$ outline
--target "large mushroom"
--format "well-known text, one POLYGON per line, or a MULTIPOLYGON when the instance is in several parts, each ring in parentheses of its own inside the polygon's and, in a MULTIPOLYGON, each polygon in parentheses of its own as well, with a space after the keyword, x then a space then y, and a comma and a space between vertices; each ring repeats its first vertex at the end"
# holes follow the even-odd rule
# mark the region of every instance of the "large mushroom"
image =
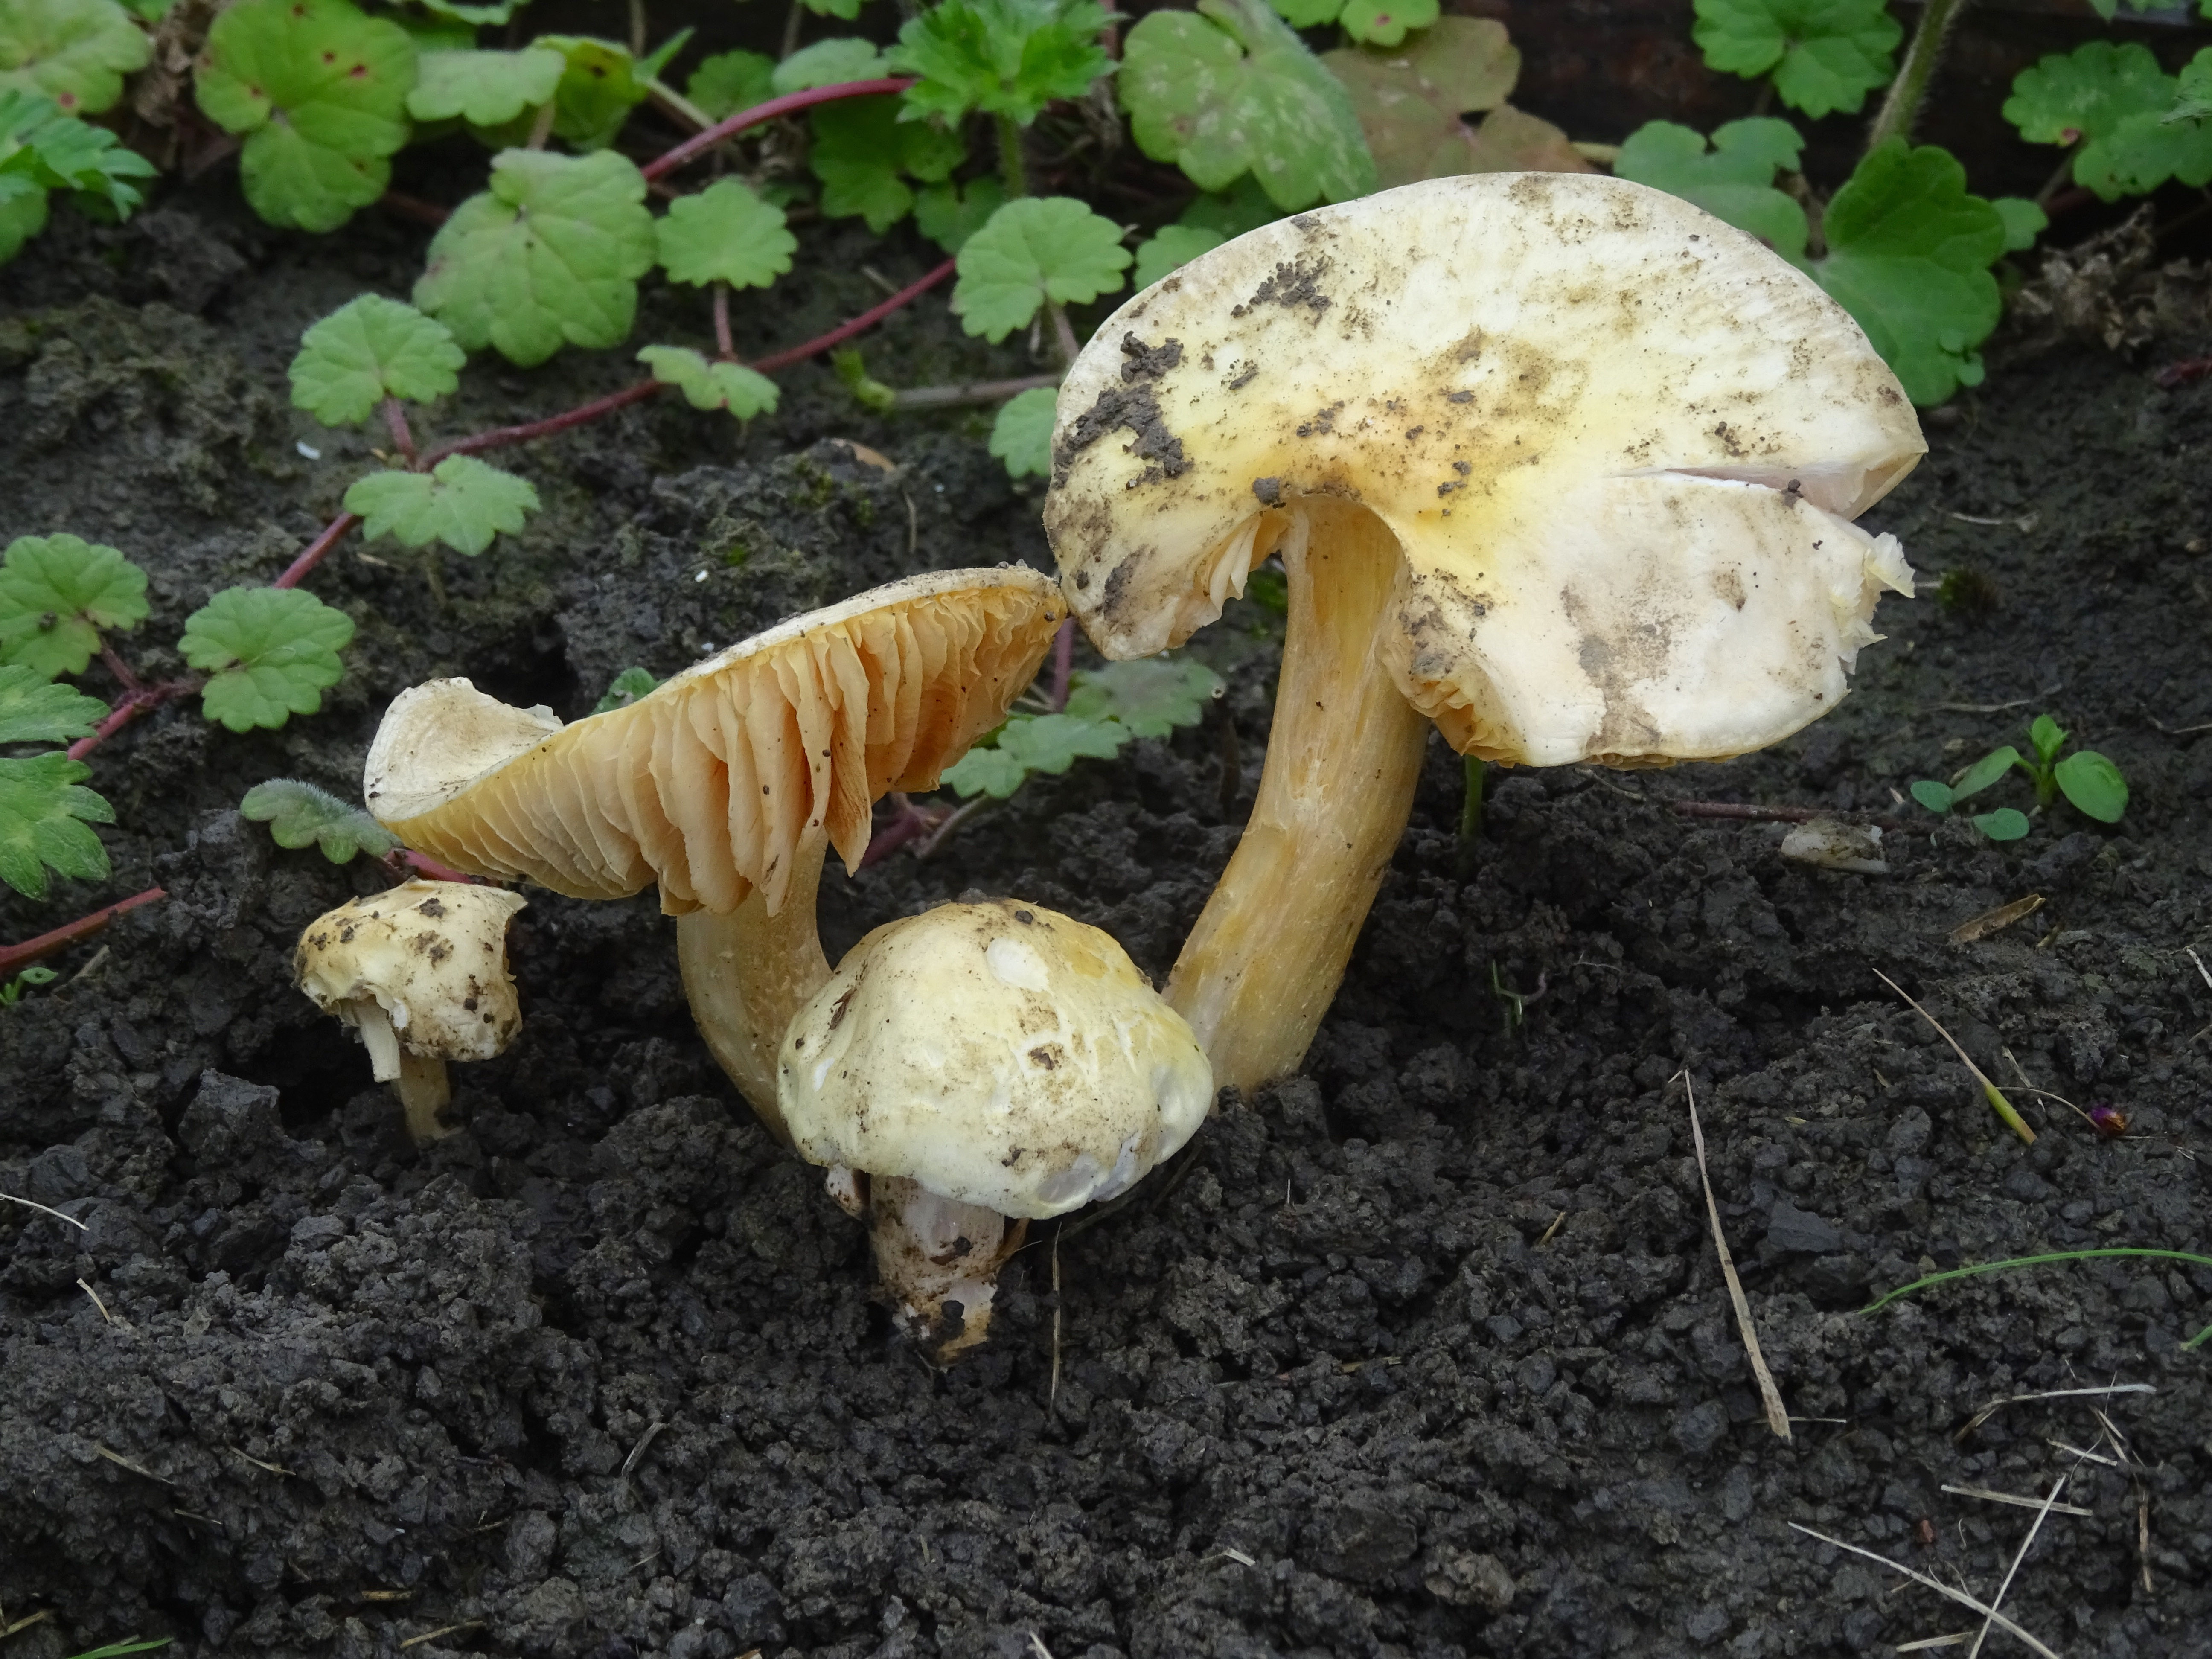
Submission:
POLYGON ((1881 590, 1911 591, 1898 544, 1849 522, 1898 483, 1926 449, 1905 392, 1846 312, 1762 244, 1673 197, 1609 177, 1534 173, 1444 178, 1297 216, 1206 253, 1121 307, 1077 360, 1060 392, 1046 520, 1070 601, 1097 647, 1110 659, 1159 652, 1213 620, 1255 564, 1275 553, 1288 572, 1290 614, 1271 737, 1256 807, 1234 857, 1177 962, 1166 994, 1206 1042, 1219 1083, 1249 1089, 1297 1068, 1327 1007, 1408 815, 1430 722, 1461 752, 1501 763, 1644 766, 1735 756, 1778 740, 1837 704, 1881 590))
POLYGON ((574 898, 617 898, 658 882, 663 910, 676 915, 684 981, 698 1025, 720 1063, 774 1133, 789 1141, 776 1108, 775 1054, 786 1023, 830 971, 816 935, 815 897, 825 851, 833 845, 854 870, 870 840, 872 803, 887 790, 933 788, 941 770, 997 723, 1034 674, 1066 611, 1057 587, 1037 571, 1008 566, 919 574, 789 621, 691 667, 628 707, 563 725, 549 710, 505 706, 461 679, 435 681, 401 694, 387 713, 368 754, 363 788, 369 811, 409 845, 472 873, 525 877, 574 898))
POLYGON ((801 1156, 830 1167, 829 1188, 852 1213, 869 1219, 878 1273, 900 1324, 931 1357, 945 1364, 985 1337, 999 1268, 1020 1244, 1028 1220, 1056 1216, 1122 1193, 1190 1139, 1212 1103, 1212 1074, 1200 1045, 1109 934, 1039 906, 1006 899, 945 905, 880 927, 862 939, 792 1020, 783 1039, 779 1106, 801 1156))

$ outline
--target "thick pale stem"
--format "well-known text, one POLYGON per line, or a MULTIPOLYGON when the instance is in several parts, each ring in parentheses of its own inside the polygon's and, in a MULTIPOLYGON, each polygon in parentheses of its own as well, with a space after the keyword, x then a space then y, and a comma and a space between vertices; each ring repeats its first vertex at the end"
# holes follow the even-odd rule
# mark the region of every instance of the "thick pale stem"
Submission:
POLYGON ((453 1133, 455 1126, 445 1120, 443 1111, 452 1097, 447 1064, 443 1060, 419 1055, 403 1048, 395 1088, 404 1109, 408 1133, 417 1145, 426 1144, 453 1133))
POLYGON ((935 1364, 948 1364, 987 1336, 998 1273, 1024 1237, 1027 1221, 1013 1221, 991 1210, 939 1196, 908 1178, 877 1176, 870 1181, 871 1233, 878 1273, 900 1326, 935 1364))
POLYGON ((1337 989, 1356 939, 1410 814, 1429 723, 1402 700, 1371 643, 1387 613, 1400 556, 1394 534, 1366 508, 1327 498, 1304 498, 1293 509, 1299 520, 1279 548, 1289 578, 1289 626, 1258 800, 1236 852, 1176 962, 1166 994, 1170 1004, 1190 1023, 1212 1063, 1216 1084, 1249 1091, 1297 1070, 1337 989))
POLYGON ((787 1146, 792 1140, 777 1105, 777 1055, 782 1036, 794 1012, 829 979, 830 969, 817 933, 816 902, 827 838, 816 834, 800 846, 782 908, 772 916, 757 890, 734 911, 720 915, 701 909, 678 917, 680 970, 696 1022, 717 1060, 766 1126, 787 1146))

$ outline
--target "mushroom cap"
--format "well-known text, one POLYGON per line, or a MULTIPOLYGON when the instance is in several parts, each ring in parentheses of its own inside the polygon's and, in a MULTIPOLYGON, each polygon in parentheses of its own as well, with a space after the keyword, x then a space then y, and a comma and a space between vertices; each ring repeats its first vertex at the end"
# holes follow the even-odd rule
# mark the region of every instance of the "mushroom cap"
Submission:
POLYGON ((1046 520, 1071 603, 1099 650, 1118 659, 1163 650, 1209 622, 1295 523, 1301 497, 1358 501, 1389 524, 1402 551, 1383 659, 1401 691, 1464 752, 1535 763, 1723 757, 1771 742, 1833 706, 1882 587, 1911 591, 1897 544, 1847 523, 1907 473, 1925 449, 1910 401, 1847 312, 1765 245, 1674 197, 1607 176, 1523 173, 1437 179, 1265 226, 1202 256, 1124 304, 1078 358, 1060 393, 1046 520))
POLYGON ((913 1179, 932 1193, 1013 1217, 1048 1218, 1121 1192, 1186 1142, 1205 1118, 1212 1101, 1212 1069, 1190 1028, 1160 998, 1109 934, 1036 905, 1002 900, 946 905, 878 927, 852 949, 832 977, 794 1017, 783 1039, 778 1102, 800 1154, 816 1163, 913 1179))
POLYGON ((505 963, 505 933, 510 919, 527 903, 523 896, 497 888, 460 883, 416 880, 332 908, 307 927, 295 952, 295 982, 321 1009, 357 1026, 359 1004, 372 1003, 382 1009, 402 1047, 423 1058, 463 1061, 489 1060, 502 1051, 522 1025, 516 990, 505 963))
POLYGON ((434 681, 403 692, 388 710, 368 753, 363 786, 368 810, 410 846, 473 873, 527 877, 561 894, 592 899, 627 896, 658 879, 665 910, 732 912, 757 889, 780 910, 802 838, 821 830, 854 868, 869 842, 872 803, 887 790, 933 788, 941 770, 997 723, 1034 674, 1066 609, 1056 586, 1042 574, 1016 565, 919 574, 785 623, 676 675, 631 705, 563 726, 548 709, 517 710, 476 690, 466 678, 434 681))

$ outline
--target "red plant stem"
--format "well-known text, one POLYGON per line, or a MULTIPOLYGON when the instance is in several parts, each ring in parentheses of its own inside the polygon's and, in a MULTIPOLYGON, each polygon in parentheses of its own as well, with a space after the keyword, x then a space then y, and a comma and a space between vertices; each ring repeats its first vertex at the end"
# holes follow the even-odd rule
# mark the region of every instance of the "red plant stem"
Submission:
POLYGON ((143 689, 142 683, 133 669, 119 657, 111 644, 103 636, 100 648, 100 658, 126 694, 136 693, 143 689))
POLYGON ((434 228, 441 227, 451 215, 449 209, 416 198, 387 190, 376 204, 393 215, 434 228))
POLYGON ((397 397, 388 395, 383 399, 382 412, 395 448, 411 467, 416 460, 415 443, 403 407, 397 397))
POLYGON ((859 865, 863 870, 883 860, 903 845, 932 833, 949 813, 944 808, 927 809, 916 805, 907 793, 895 791, 891 796, 896 810, 892 822, 874 835, 859 865))
POLYGON ((1062 621, 1054 641, 1052 676, 1048 702, 1052 712, 1058 713, 1065 709, 1069 696, 1075 621, 1071 615, 1062 621))
POLYGON ((110 713, 96 726, 93 732, 70 744, 66 751, 69 759, 81 760, 120 729, 162 704, 200 690, 201 682, 184 679, 134 690, 112 708, 110 713))
POLYGON ((453 454, 472 454, 526 442, 586 424, 670 389, 665 383, 651 380, 640 382, 564 412, 538 421, 496 428, 452 441, 428 452, 417 465, 423 470, 453 454))
POLYGON ((432 880, 471 884, 483 884, 483 878, 456 870, 427 855, 403 847, 397 848, 382 860, 396 874, 404 870, 432 880))
POLYGON ((712 317, 718 353, 721 359, 734 361, 736 356, 730 318, 730 295, 727 283, 717 280, 713 286, 712 317))
POLYGON ((345 511, 330 524, 271 585, 278 588, 294 587, 319 563, 332 548, 362 521, 359 515, 345 511))
POLYGON ((661 178, 747 128, 812 106, 848 98, 900 92, 914 83, 909 77, 888 77, 860 82, 844 82, 786 94, 726 118, 643 167, 642 174, 649 181, 661 178))
POLYGON ((909 303, 953 273, 957 261, 949 259, 866 313, 805 343, 755 360, 750 367, 763 373, 786 367, 826 351, 857 335, 909 303))
POLYGON ((154 887, 119 901, 43 934, 15 945, 0 948, 0 975, 12 975, 26 965, 56 953, 72 943, 95 932, 122 914, 167 896, 164 888, 154 887))

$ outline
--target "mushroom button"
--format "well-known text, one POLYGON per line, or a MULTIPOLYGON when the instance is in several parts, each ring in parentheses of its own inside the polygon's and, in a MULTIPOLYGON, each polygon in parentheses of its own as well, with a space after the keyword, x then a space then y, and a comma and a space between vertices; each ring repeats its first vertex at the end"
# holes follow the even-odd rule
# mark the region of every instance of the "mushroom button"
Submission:
POLYGON ((1671 196, 1606 177, 1528 173, 1438 179, 1273 223, 1205 254, 1122 306, 1077 360, 1060 392, 1046 520, 1071 605, 1108 658, 1154 653, 1212 621, 1262 558, 1281 556, 1291 603, 1274 718, 1257 805, 1233 860, 1174 969, 1167 995, 1206 1042, 1220 1083, 1249 1088, 1296 1069, 1328 1003, 1407 817, 1430 722, 1461 752, 1501 763, 1643 766, 1733 756, 1775 742, 1836 705, 1881 590, 1911 591, 1898 544, 1850 524, 1925 453, 1910 402, 1855 322, 1809 279, 1758 242, 1671 196))
POLYGON ((924 790, 1003 714, 1034 674, 1066 609, 1056 586, 1037 571, 1012 566, 921 574, 789 621, 681 672, 631 705, 563 726, 548 709, 514 709, 453 678, 404 691, 387 712, 368 755, 363 788, 369 810, 410 846, 473 873, 526 877, 574 898, 623 898, 657 881, 663 910, 676 915, 684 981, 696 1020, 716 1058, 772 1132, 788 1140, 776 1112, 775 1046, 791 1014, 830 974, 816 934, 815 896, 825 851, 833 844, 853 870, 869 843, 872 802, 889 789, 924 790))
POLYGON ((946 905, 883 926, 864 938, 793 1018, 783 1039, 778 1099, 799 1152, 830 1169, 829 1189, 851 1212, 870 1218, 878 1273, 902 1324, 940 1363, 983 1340, 999 1268, 1020 1244, 1027 1220, 1055 1216, 1123 1192, 1189 1139, 1212 1104, 1212 1072, 1190 1027, 1169 1008, 1109 935, 1036 905, 1005 900, 946 905))

